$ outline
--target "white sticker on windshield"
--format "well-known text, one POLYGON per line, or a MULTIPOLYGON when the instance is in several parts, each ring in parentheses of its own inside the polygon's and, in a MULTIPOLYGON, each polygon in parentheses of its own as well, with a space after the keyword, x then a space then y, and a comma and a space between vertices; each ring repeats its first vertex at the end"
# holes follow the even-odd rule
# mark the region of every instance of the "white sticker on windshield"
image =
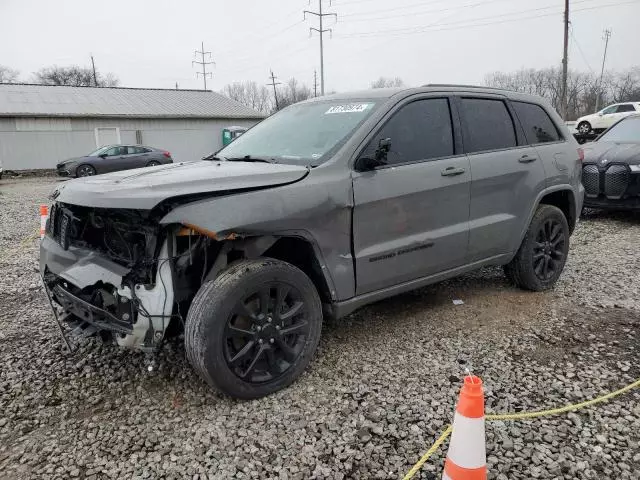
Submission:
POLYGON ((360 104, 354 104, 338 105, 330 107, 324 114, 347 113, 360 113, 368 109, 373 104, 369 103, 362 103, 360 104))

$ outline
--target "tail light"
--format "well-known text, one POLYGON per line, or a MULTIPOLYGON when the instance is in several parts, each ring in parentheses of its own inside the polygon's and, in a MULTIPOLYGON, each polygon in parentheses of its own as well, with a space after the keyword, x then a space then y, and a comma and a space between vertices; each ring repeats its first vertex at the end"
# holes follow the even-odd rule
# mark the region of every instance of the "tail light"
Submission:
POLYGON ((167 158, 171 158, 171 156, 170 152, 166 151, 163 151, 163 155, 167 158))
POLYGON ((579 161, 582 163, 583 162, 585 157, 583 148, 579 148, 577 149, 579 161))

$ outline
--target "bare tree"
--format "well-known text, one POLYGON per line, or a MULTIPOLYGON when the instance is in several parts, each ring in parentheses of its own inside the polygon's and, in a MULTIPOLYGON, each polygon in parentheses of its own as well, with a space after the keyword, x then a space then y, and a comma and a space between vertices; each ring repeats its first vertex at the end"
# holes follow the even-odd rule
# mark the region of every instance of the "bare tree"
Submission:
POLYGON ((33 78, 36 83, 47 85, 89 86, 112 87, 119 85, 119 81, 111 72, 104 75, 99 72, 96 73, 96 77, 94 80, 93 69, 76 66, 60 67, 55 65, 50 67, 44 67, 34 74, 33 78))
POLYGON ((0 65, 0 83, 14 83, 18 80, 19 73, 18 71, 4 65, 0 65))
POLYGON ((226 96, 244 105, 266 114, 270 112, 273 104, 268 88, 264 85, 260 86, 254 81, 245 81, 243 82, 235 82, 224 87, 222 93, 226 96))
POLYGON ((311 98, 313 94, 312 90, 306 85, 301 83, 295 78, 291 78, 286 84, 278 89, 278 105, 280 109, 298 102, 311 98))
MULTIPOLYGON (((594 112, 598 95, 600 95, 603 105, 618 102, 640 100, 640 67, 635 67, 623 72, 607 72, 603 77, 601 83, 595 74, 573 71, 568 72, 567 93, 567 100, 568 106, 567 119, 575 119, 585 114, 594 112)), ((511 73, 495 72, 485 76, 485 84, 489 86, 542 96, 549 100, 556 110, 560 111, 562 76, 561 68, 548 68, 539 70, 531 69, 525 69, 511 73)))
POLYGON ((376 80, 371 83, 371 88, 386 88, 401 87, 405 86, 404 81, 399 77, 392 78, 394 79, 381 76, 376 80))

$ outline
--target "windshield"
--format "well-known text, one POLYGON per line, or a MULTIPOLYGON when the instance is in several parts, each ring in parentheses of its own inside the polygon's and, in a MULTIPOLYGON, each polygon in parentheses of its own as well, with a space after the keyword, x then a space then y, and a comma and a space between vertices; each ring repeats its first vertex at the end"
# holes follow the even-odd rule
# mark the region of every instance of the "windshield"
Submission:
POLYGON ((266 119, 239 137, 218 153, 226 159, 236 158, 259 158, 278 162, 311 165, 317 165, 328 159, 346 140, 359 125, 372 114, 377 105, 376 100, 350 101, 339 101, 304 103, 291 106, 266 119))
POLYGON ((110 146, 104 146, 88 154, 87 156, 97 156, 106 151, 110 146))
POLYGON ((640 117, 634 117, 632 118, 628 118, 618 123, 605 132, 598 140, 599 141, 622 143, 640 143, 640 117))

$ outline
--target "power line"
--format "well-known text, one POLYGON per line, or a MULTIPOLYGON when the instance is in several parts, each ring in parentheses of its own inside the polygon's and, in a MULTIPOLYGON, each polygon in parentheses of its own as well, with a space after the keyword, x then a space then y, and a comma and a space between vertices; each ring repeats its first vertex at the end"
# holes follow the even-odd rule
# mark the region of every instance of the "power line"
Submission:
POLYGON ((272 70, 271 71, 271 76, 270 74, 271 83, 267 85, 271 85, 273 88, 274 98, 275 102, 276 110, 279 110, 279 104, 278 100, 277 93, 276 85, 281 85, 281 82, 276 82, 277 77, 274 74, 272 70))
MULTIPOLYGON (((323 0, 318 0, 319 10, 318 12, 303 10, 303 15, 306 20, 306 14, 315 15, 319 21, 319 28, 310 27, 310 34, 314 31, 319 32, 320 46, 320 59, 321 81, 321 95, 324 96, 325 88, 324 63, 323 34, 326 32, 332 33, 332 29, 323 29, 323 23, 324 17, 329 17, 334 16, 337 22, 337 13, 323 13, 322 8, 323 4, 323 0)), ((330 1, 331 6, 331 0, 330 1)))
POLYGON ((606 29, 603 34, 603 40, 605 40, 605 46, 600 77, 598 84, 598 87, 596 99, 596 111, 599 111, 599 106, 601 94, 601 90, 606 58, 609 40, 611 36, 611 29, 606 29))
POLYGON ((195 51, 194 55, 201 54, 201 61, 195 61, 197 60, 192 61, 192 65, 197 64, 202 66, 202 72, 196 72, 196 76, 201 75, 203 76, 204 86, 204 90, 207 90, 207 86, 206 82, 207 76, 212 79, 212 73, 206 71, 206 65, 216 64, 212 61, 207 62, 204 58, 208 55, 211 59, 211 52, 205 51, 203 41, 201 45, 202 51, 195 51))
MULTIPOLYGON (((433 1, 423 2, 407 5, 402 6, 402 5, 396 7, 379 10, 371 11, 363 14, 373 14, 389 12, 395 12, 399 10, 406 10, 418 7, 422 7, 438 3, 443 3, 443 0, 431 0, 433 1)), ((341 17, 346 17, 359 16, 364 13, 351 13, 347 14, 341 15, 341 17)))
MULTIPOLYGON (((448 11, 457 10, 461 8, 472 8, 481 5, 486 5, 492 3, 511 1, 509 0, 485 0, 485 1, 462 5, 416 12, 394 15, 386 15, 381 17, 367 18, 348 19, 346 23, 362 22, 366 22, 391 19, 396 18, 414 17, 416 16, 429 15, 435 13, 443 13, 448 11)), ((356 14, 349 15, 340 15, 342 17, 352 16, 356 14)), ((584 1, 598 1, 596 0, 581 0, 584 1)), ((397 8, 396 11, 401 8, 397 8)))
MULTIPOLYGON (((453 22, 443 23, 436 25, 424 27, 412 27, 408 29, 386 30, 367 32, 357 32, 350 34, 335 35, 335 38, 361 38, 374 37, 382 35, 387 37, 408 35, 424 33, 431 31, 439 31, 452 30, 507 23, 516 22, 524 20, 535 19, 559 15, 561 11, 518 18, 493 21, 481 23, 472 23, 481 20, 529 12, 541 9, 527 10, 513 13, 453 22), (455 25, 449 28, 441 28, 439 27, 446 26, 455 25)), ((633 4, 640 4, 637 0, 623 2, 582 8, 573 10, 574 13, 611 7, 615 7, 633 4)), ((551 7, 543 7, 543 9, 547 9, 551 7)))
POLYGON ((574 33, 574 29, 571 25, 570 31, 570 35, 578 51, 584 62, 592 74, 595 74, 595 72, 591 66, 584 53, 574 33))

